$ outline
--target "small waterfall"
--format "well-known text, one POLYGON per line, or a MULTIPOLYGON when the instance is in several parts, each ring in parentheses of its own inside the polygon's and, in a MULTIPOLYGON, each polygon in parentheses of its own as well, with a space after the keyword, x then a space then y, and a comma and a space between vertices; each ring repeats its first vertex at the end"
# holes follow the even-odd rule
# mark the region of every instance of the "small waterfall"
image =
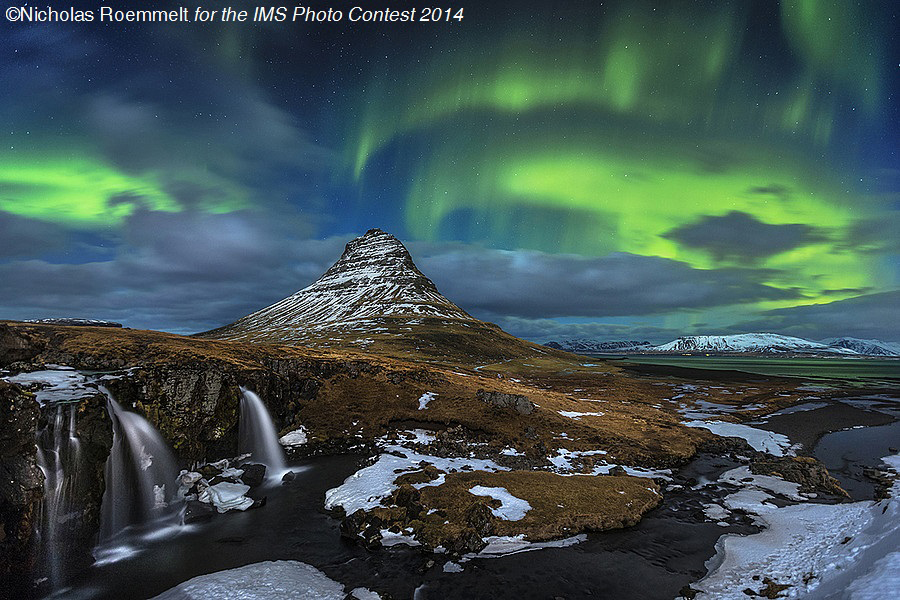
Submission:
POLYGON ((146 524, 154 520, 177 516, 177 507, 174 501, 177 488, 175 481, 179 472, 173 455, 165 441, 156 429, 144 417, 122 408, 108 391, 101 387, 101 391, 107 396, 107 408, 113 424, 113 445, 105 468, 106 485, 102 505, 101 530, 101 540, 106 542, 128 526, 146 524))
POLYGON ((57 404, 53 418, 38 435, 36 461, 44 476, 44 495, 42 501, 40 527, 41 551, 40 562, 52 589, 58 589, 65 578, 65 558, 68 554, 71 528, 80 513, 75 501, 81 458, 81 447, 76 432, 76 404, 69 405, 68 425, 64 424, 64 404, 57 404))
POLYGON ((251 453, 251 460, 267 465, 268 480, 280 479, 288 469, 284 452, 278 441, 277 433, 270 415, 261 399, 253 392, 241 387, 242 397, 240 408, 239 431, 239 453, 251 453))

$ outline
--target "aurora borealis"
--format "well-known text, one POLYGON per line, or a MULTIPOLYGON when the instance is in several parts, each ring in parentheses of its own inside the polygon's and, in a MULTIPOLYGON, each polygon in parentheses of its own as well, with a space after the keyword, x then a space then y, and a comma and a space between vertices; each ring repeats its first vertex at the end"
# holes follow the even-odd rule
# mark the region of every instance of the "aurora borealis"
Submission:
POLYGON ((130 326, 191 332, 223 324, 307 285, 339 255, 343 241, 378 226, 405 240, 421 268, 449 298, 473 314, 535 341, 565 337, 667 340, 680 334, 767 331, 812 338, 844 335, 900 340, 896 306, 900 305, 900 130, 898 18, 892 3, 788 0, 780 2, 651 2, 479 3, 466 7, 463 21, 425 24, 272 23, 162 24, 3 24, 0 110, 7 126, 0 156, 0 279, 0 318, 76 316, 119 320, 130 326))

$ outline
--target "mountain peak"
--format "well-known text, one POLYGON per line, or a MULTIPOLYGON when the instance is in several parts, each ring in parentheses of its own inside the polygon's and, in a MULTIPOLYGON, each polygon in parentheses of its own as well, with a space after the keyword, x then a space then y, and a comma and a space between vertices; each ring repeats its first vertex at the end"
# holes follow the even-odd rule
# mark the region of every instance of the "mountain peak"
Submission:
POLYGON ((284 343, 301 342, 327 335, 362 335, 383 328, 384 319, 415 321, 422 318, 472 322, 477 321, 439 293, 433 282, 420 272, 406 248, 396 237, 379 229, 371 229, 363 235, 348 242, 342 255, 316 282, 284 299, 221 328, 200 335, 207 337, 236 340, 272 340, 284 343))

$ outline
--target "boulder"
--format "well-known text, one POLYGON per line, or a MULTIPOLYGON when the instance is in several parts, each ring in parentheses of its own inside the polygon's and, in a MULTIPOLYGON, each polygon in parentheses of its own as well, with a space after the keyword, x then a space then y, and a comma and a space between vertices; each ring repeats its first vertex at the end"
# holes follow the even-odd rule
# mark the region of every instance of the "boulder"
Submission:
POLYGON ((534 410, 535 406, 526 396, 519 394, 510 394, 493 391, 487 391, 483 389, 478 389, 475 396, 480 400, 499 408, 511 408, 520 414, 525 415, 531 414, 534 410))
POLYGON ((254 488, 262 484, 265 478, 267 468, 266 465, 249 463, 241 466, 243 473, 241 480, 244 484, 254 488))

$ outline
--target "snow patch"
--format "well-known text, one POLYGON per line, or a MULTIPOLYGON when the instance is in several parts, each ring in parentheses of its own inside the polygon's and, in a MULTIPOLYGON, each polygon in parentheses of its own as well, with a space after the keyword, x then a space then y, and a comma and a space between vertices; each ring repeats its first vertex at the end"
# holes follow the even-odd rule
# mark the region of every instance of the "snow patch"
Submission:
POLYGON ((477 496, 485 496, 501 502, 501 506, 497 508, 490 508, 493 515, 504 520, 515 521, 521 520, 525 515, 532 508, 526 500, 516 497, 511 494, 504 487, 489 487, 477 485, 469 489, 470 493, 477 496))
POLYGON ((324 573, 305 563, 294 561, 267 561, 196 577, 156 596, 154 600, 183 600, 187 598, 216 598, 222 600, 268 600, 274 598, 302 598, 314 600, 343 600, 346 595, 341 584, 328 578, 324 573))
POLYGON ((294 447, 303 445, 308 442, 308 430, 303 426, 302 426, 286 434, 279 439, 279 443, 283 446, 288 447, 294 447))
MULTIPOLYGON (((381 454, 375 464, 362 469, 347 478, 341 486, 327 490, 325 497, 325 508, 329 511, 340 506, 349 515, 360 509, 368 510, 377 506, 397 488, 393 481, 402 473, 421 470, 427 462, 446 473, 451 473, 465 470, 502 471, 510 470, 489 460, 470 458, 449 458, 437 457, 412 451, 401 446, 389 445, 385 449, 396 454, 381 454)), ((437 479, 430 482, 415 484, 415 488, 440 485, 446 480, 443 474, 437 479)))
POLYGON ((4 378, 8 382, 26 387, 36 384, 43 384, 42 388, 34 392, 36 400, 42 405, 60 402, 71 402, 95 395, 99 393, 96 388, 88 386, 88 382, 85 376, 69 367, 60 366, 58 369, 27 372, 4 378))
POLYGON ((566 417, 578 420, 582 417, 587 416, 602 416, 606 413, 600 412, 586 412, 564 411, 558 411, 559 414, 566 417))
POLYGON ((419 399, 419 403, 418 410, 425 410, 429 402, 435 398, 437 394, 430 392, 425 392, 419 399))
POLYGON ((768 453, 778 457, 793 454, 789 450, 791 443, 788 437, 784 435, 751 427, 746 425, 722 421, 701 421, 695 420, 682 423, 689 427, 704 428, 721 437, 737 437, 746 440, 755 450, 768 453))
POLYGON ((523 534, 515 536, 490 536, 483 539, 488 543, 486 547, 476 554, 468 554, 464 556, 463 561, 473 558, 491 558, 511 554, 549 548, 561 548, 571 546, 587 540, 587 534, 581 534, 565 539, 546 542, 528 542, 523 534))

